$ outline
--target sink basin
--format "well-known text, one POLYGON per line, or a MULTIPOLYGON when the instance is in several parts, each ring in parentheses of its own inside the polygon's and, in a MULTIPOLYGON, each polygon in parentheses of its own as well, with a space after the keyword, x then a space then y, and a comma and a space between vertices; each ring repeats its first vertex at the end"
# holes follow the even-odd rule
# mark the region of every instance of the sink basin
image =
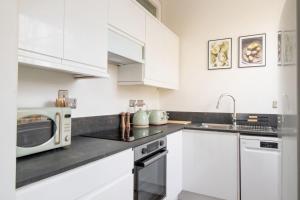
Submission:
POLYGON ((200 125, 204 128, 219 129, 234 129, 234 126, 231 124, 223 124, 207 123, 203 123, 200 125))
POLYGON ((235 129, 233 125, 231 124, 225 124, 209 123, 201 123, 197 124, 191 124, 190 127, 199 128, 215 129, 228 130, 233 130, 235 129))

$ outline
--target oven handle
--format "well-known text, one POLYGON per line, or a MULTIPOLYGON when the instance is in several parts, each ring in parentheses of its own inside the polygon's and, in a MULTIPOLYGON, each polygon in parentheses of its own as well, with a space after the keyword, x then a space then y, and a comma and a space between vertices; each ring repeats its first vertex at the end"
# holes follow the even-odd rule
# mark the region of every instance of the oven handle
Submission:
POLYGON ((168 150, 165 150, 160 153, 156 154, 153 156, 141 162, 137 162, 136 165, 140 167, 146 167, 158 160, 164 156, 168 154, 168 150))

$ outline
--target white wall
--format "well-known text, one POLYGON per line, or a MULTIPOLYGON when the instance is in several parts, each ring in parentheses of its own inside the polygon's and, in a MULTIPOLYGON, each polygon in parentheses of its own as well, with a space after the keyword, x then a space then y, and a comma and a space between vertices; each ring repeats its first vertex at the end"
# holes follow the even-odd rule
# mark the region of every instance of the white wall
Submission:
POLYGON ((237 100, 237 112, 276 113, 279 111, 272 108, 272 100, 278 100, 278 68, 276 63, 277 57, 277 34, 280 15, 284 0, 253 0, 249 1, 241 0, 228 0, 224 1, 216 0, 163 0, 163 21, 181 37, 181 71, 180 90, 176 91, 162 91, 160 94, 160 103, 162 108, 167 110, 221 112, 231 112, 231 101, 224 101, 219 111, 215 108, 218 98, 221 93, 227 92, 233 94, 237 100), (238 59, 238 37, 243 35, 256 34, 259 33, 267 33, 267 67, 259 68, 237 69, 238 59), (207 41, 213 39, 226 38, 233 37, 233 69, 209 71, 207 69, 207 41))
POLYGON ((68 89, 71 97, 76 97, 78 101, 78 105, 77 109, 72 111, 74 117, 94 116, 101 115, 117 114, 128 109, 128 103, 129 99, 144 99, 149 107, 155 109, 159 107, 159 94, 156 88, 141 86, 121 86, 117 84, 117 67, 112 65, 109 68, 110 79, 74 79, 73 76, 59 72, 47 71, 25 67, 20 67, 19 70, 18 97, 18 107, 39 107, 52 105, 57 95, 57 91, 60 89, 68 89))
POLYGON ((16 56, 17 44, 17 0, 2 0, 0 3, 0 45, 0 73, 2 76, 0 80, 0 92, 1 90, 0 99, 0 108, 1 112, 0 119, 0 125, 1 129, 0 134, 0 200, 11 200, 15 199, 15 166, 16 162, 15 160, 16 154, 15 150, 16 142, 16 106, 17 84, 17 60, 16 56))

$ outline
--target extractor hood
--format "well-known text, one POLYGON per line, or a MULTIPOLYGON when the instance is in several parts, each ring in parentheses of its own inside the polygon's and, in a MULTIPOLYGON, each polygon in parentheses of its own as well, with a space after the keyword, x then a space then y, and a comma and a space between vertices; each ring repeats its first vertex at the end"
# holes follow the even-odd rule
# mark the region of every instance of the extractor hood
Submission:
POLYGON ((128 37, 124 34, 118 33, 112 30, 109 30, 108 37, 108 59, 109 63, 117 65, 124 65, 140 63, 144 63, 144 45, 141 44, 128 37))

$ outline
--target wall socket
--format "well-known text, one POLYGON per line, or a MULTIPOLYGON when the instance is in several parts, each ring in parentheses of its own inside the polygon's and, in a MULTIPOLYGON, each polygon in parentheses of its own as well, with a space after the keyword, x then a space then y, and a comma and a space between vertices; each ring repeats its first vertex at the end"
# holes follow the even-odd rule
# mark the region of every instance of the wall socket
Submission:
POLYGON ((274 100, 272 103, 272 108, 276 109, 277 107, 278 109, 278 102, 274 100))

